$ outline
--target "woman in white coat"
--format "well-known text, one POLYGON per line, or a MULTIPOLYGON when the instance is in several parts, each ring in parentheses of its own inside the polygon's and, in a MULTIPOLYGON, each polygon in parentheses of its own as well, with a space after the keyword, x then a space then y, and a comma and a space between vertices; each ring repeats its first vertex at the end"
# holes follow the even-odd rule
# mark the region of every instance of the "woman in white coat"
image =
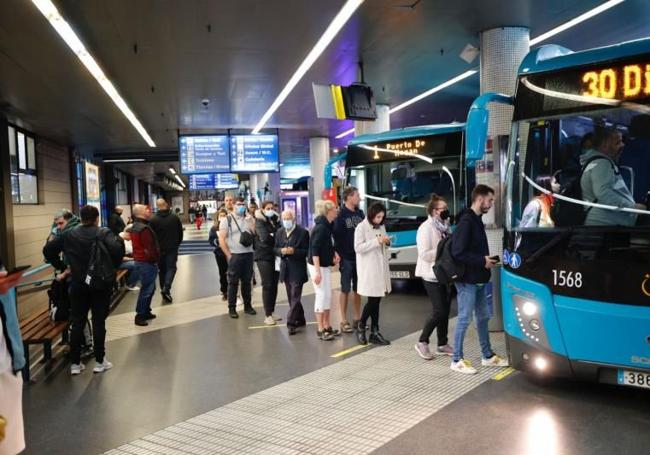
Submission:
POLYGON ((385 206, 380 203, 374 203, 368 210, 367 218, 358 225, 355 230, 354 241, 358 282, 357 294, 368 297, 367 302, 363 309, 357 332, 357 338, 360 344, 370 344, 387 345, 391 343, 379 333, 379 306, 382 297, 391 292, 391 283, 388 263, 390 239, 386 234, 384 223, 386 212, 385 206), (366 326, 369 318, 371 318, 371 333, 369 338, 366 337, 366 326))

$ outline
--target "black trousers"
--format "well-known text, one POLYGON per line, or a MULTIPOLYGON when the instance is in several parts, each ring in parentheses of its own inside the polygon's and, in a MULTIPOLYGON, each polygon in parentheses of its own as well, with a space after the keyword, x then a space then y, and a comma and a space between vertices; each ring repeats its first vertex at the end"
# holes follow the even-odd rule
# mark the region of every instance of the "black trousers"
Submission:
POLYGON ((438 346, 443 346, 448 344, 448 322, 451 303, 450 293, 448 286, 435 282, 423 281, 425 289, 429 297, 432 307, 432 312, 430 316, 427 320, 422 331, 419 341, 428 343, 433 330, 437 328, 437 332, 438 346))
POLYGON ((304 309, 301 302, 301 298, 303 287, 303 283, 297 283, 285 281, 285 285, 289 303, 289 310, 287 314, 287 326, 294 328, 300 327, 305 325, 306 321, 304 313, 304 309))
POLYGON ((252 252, 251 253, 233 254, 228 264, 228 270, 227 274, 228 280, 228 305, 231 309, 236 307, 239 282, 241 281, 242 296, 245 308, 251 308, 251 299, 254 256, 252 252))
POLYGON ((271 316, 275 310, 278 288, 279 272, 275 271, 275 261, 267 261, 259 260, 257 263, 262 282, 262 294, 263 304, 266 316, 271 316))
POLYGON ((222 295, 227 295, 228 291, 228 280, 227 276, 228 266, 228 262, 226 257, 224 253, 220 252, 216 252, 214 253, 217 264, 220 280, 220 291, 222 295))
POLYGON ((71 306, 70 313, 71 328, 70 347, 70 352, 71 362, 75 364, 80 364, 81 348, 84 334, 83 333, 84 327, 87 321, 89 309, 92 313, 92 321, 94 352, 96 361, 100 363, 103 362, 105 353, 105 321, 108 315, 110 302, 111 290, 98 291, 92 290, 84 283, 72 283, 70 291, 70 302, 71 306))
POLYGON ((367 302, 363 308, 361 317, 360 322, 360 326, 364 328, 366 327, 368 318, 371 318, 371 330, 378 330, 379 328, 378 321, 379 323, 379 309, 381 297, 368 297, 367 302))
POLYGON ((159 277, 160 287, 162 291, 171 291, 172 284, 177 270, 177 265, 178 251, 166 252, 162 254, 158 265, 159 269, 159 277))

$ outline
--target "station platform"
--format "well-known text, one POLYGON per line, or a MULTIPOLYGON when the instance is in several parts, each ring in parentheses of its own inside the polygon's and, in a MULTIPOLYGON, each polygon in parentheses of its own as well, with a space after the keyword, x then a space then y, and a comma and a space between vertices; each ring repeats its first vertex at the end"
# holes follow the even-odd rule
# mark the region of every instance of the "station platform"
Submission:
MULTIPOLYGON (((481 453, 488 454, 644 454, 650 440, 647 430, 650 419, 650 401, 644 391, 565 381, 540 382, 508 369, 479 368, 477 376, 462 376, 449 370, 450 358, 442 356, 427 362, 417 356, 413 347, 430 306, 419 283, 400 284, 381 305, 381 332, 394 343, 386 347, 359 346, 353 335, 346 334, 329 343, 316 339, 316 327, 311 324, 291 338, 283 325, 264 327, 259 286, 254 288, 254 303, 259 315, 230 319, 219 294, 215 259, 210 253, 181 256, 173 290, 174 304, 164 306, 158 293, 154 299, 154 311, 159 317, 148 327, 133 326, 133 310, 138 293, 130 292, 107 321, 107 356, 115 368, 98 376, 87 369, 81 376, 71 377, 65 363, 25 388, 24 408, 28 454, 282 454, 375 454, 481 453)), ((471 328, 466 341, 466 356, 476 365, 481 363, 475 330, 471 328)), ((307 284, 303 301, 308 321, 313 321, 313 289, 307 284)), ((504 335, 492 333, 491 338, 496 352, 505 352, 504 335)), ((284 317, 288 303, 281 285, 277 313, 284 317)), ((338 325, 337 307, 333 307, 334 324, 338 325)), ((455 319, 449 321, 452 334, 455 319)))

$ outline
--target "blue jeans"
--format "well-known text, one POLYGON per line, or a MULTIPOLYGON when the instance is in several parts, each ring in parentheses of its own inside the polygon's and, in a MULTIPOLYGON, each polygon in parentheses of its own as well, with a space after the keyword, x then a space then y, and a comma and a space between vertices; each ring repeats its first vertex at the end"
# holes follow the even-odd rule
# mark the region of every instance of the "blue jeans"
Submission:
POLYGON ((453 361, 456 362, 463 359, 463 344, 466 331, 472 320, 472 313, 476 318, 476 324, 482 355, 484 359, 491 358, 494 354, 491 348, 488 330, 488 323, 490 315, 486 297, 486 290, 485 285, 481 285, 462 283, 456 283, 457 292, 458 314, 454 339, 454 350, 453 361))
POLYGON ((131 260, 122 262, 118 268, 119 269, 123 269, 128 270, 126 281, 126 285, 129 287, 134 287, 139 280, 139 274, 137 266, 135 261, 131 260))
POLYGON ((139 316, 145 316, 151 312, 151 301, 156 289, 156 280, 158 269, 156 264, 147 262, 136 262, 136 266, 141 279, 141 287, 136 306, 136 314, 139 316))

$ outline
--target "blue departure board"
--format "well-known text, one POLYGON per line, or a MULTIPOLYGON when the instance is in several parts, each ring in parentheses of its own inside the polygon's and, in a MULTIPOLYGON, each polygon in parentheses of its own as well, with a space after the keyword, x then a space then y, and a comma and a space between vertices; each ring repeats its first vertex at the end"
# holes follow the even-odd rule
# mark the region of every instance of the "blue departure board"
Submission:
POLYGON ((234 135, 230 136, 230 140, 231 172, 238 172, 251 173, 260 172, 279 172, 279 156, 278 135, 261 135, 234 135))
POLYGON ((216 174, 215 189, 225 190, 226 189, 235 189, 239 187, 239 183, 237 174, 216 174))
POLYGON ((179 137, 179 149, 181 168, 181 174, 202 174, 224 172, 230 172, 230 166, 228 144, 228 136, 222 135, 199 135, 193 136, 189 135, 179 137))
POLYGON ((189 190, 215 190, 215 178, 216 174, 193 174, 188 176, 189 182, 189 190))

